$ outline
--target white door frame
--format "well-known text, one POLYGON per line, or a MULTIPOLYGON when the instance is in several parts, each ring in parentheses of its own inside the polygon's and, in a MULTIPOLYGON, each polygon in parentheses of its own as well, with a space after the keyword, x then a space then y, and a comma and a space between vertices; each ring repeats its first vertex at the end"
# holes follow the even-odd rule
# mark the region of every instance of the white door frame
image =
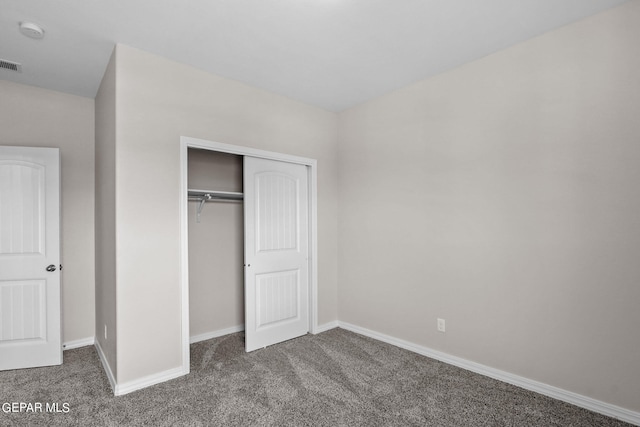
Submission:
POLYGON ((180 136, 180 235, 181 257, 180 256, 182 343, 182 369, 185 374, 189 373, 190 367, 189 299, 188 250, 188 149, 192 148, 208 150, 244 156, 249 156, 304 165, 307 166, 309 191, 309 253, 310 257, 309 272, 309 332, 315 335, 318 331, 317 306, 318 249, 317 240, 317 161, 313 159, 274 152, 199 139, 185 136, 180 136))

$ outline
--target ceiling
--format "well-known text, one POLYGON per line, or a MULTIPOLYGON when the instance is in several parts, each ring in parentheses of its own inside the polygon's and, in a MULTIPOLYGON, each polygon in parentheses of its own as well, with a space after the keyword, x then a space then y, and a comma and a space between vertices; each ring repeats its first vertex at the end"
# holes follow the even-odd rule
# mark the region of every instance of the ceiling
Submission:
POLYGON ((0 0, 0 59, 22 63, 22 73, 0 69, 0 78, 92 98, 96 93, 115 43, 121 43, 332 111, 340 111, 427 77, 432 76, 556 28, 620 4, 626 0, 188 0, 0 0), (29 39, 20 33, 18 27, 21 21, 35 22, 46 31, 42 40, 29 39))

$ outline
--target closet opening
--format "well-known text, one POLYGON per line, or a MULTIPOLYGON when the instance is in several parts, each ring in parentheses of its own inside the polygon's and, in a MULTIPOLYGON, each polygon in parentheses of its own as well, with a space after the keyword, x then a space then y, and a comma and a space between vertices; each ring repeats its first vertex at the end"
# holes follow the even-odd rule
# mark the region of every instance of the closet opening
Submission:
POLYGON ((243 181, 243 156, 210 150, 188 148, 188 232, 189 316, 190 343, 197 342, 244 330, 244 278, 243 181))
POLYGON ((191 343, 245 330, 245 349, 251 351, 317 331, 317 180, 316 161, 312 159, 185 137, 181 137, 181 253, 182 371, 189 373, 189 347, 191 343))

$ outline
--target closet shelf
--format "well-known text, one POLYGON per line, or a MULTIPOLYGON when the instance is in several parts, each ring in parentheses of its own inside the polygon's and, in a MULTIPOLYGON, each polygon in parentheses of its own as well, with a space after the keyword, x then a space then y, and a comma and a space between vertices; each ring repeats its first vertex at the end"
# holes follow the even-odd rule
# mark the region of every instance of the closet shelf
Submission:
POLYGON ((241 192, 212 191, 194 189, 188 189, 188 201, 198 201, 199 205, 197 209, 196 222, 200 223, 200 218, 203 206, 206 202, 213 201, 239 201, 243 200, 243 193, 241 192))

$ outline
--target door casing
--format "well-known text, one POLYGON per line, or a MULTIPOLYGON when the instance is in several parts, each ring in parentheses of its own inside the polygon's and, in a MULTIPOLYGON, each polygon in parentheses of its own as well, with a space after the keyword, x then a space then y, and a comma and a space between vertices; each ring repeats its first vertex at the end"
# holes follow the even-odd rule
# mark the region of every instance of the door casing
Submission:
POLYGON ((182 364, 183 373, 187 374, 190 370, 190 357, 189 348, 190 344, 189 321, 188 227, 188 148, 209 150, 244 156, 249 156, 304 165, 308 173, 309 216, 309 332, 313 334, 318 332, 317 299, 317 278, 318 274, 317 249, 317 161, 313 159, 257 149, 221 143, 189 137, 181 136, 180 141, 180 244, 181 248, 180 265, 181 306, 182 364))

